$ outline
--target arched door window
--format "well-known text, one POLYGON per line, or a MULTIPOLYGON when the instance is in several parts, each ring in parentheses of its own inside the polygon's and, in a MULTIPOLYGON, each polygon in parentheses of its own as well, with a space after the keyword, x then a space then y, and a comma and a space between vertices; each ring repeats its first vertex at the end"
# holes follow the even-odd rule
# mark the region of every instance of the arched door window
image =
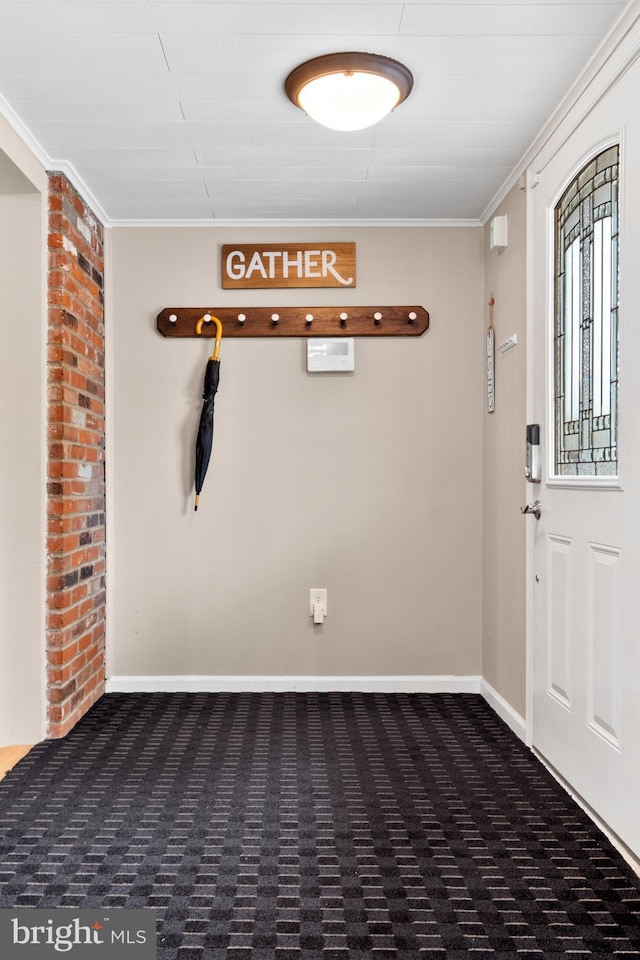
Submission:
POLYGON ((618 470, 617 423, 618 375, 618 192, 619 148, 614 145, 593 158, 578 174, 564 192, 555 209, 555 316, 554 331, 555 471, 557 476, 617 476, 618 470))

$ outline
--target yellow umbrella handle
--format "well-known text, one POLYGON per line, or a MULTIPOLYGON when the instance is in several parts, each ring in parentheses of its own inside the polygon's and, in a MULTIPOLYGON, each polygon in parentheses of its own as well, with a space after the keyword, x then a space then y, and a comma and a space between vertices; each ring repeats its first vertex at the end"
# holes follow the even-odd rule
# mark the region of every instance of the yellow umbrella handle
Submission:
POLYGON ((214 360, 218 360, 220 342, 222 335, 222 323, 219 318, 212 314, 206 314, 198 320, 196 326, 196 332, 199 336, 202 331, 202 327, 205 322, 213 321, 216 326, 216 334, 214 350, 210 358, 214 360))

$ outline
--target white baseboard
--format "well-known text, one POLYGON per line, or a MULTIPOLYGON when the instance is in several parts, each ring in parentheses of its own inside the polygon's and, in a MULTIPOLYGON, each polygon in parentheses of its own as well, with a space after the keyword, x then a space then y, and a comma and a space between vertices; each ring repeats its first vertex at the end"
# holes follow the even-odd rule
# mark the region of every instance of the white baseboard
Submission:
POLYGON ((524 718, 519 715, 515 710, 484 678, 480 678, 480 687, 479 691, 485 700, 494 711, 510 728, 523 742, 526 742, 526 724, 524 718))
POLYGON ((481 693, 481 678, 477 676, 272 676, 241 676, 223 675, 219 676, 112 676, 106 680, 106 693, 163 692, 330 692, 334 691, 359 692, 481 693))
POLYGON ((525 740, 525 721, 495 689, 483 677, 446 675, 426 676, 361 676, 355 675, 329 676, 225 675, 151 675, 119 676, 115 675, 106 680, 106 693, 171 692, 340 692, 472 693, 481 694, 489 705, 520 739, 525 740))

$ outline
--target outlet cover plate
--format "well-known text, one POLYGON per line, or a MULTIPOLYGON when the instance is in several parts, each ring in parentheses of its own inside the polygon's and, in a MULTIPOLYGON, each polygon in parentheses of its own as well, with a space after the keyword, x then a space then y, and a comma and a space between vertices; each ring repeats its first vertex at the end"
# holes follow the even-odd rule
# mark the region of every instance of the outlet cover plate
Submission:
POLYGON ((328 612, 327 601, 327 588, 310 588, 309 605, 309 615, 313 617, 314 605, 318 601, 323 607, 323 612, 326 617, 328 612))

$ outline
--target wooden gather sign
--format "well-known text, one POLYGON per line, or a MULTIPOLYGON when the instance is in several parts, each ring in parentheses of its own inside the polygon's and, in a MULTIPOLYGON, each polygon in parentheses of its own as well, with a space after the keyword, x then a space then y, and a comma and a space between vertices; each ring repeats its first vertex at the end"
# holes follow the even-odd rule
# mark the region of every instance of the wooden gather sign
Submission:
POLYGON ((325 287, 356 287, 356 262, 355 243, 262 244, 222 245, 222 285, 223 289, 325 287))

